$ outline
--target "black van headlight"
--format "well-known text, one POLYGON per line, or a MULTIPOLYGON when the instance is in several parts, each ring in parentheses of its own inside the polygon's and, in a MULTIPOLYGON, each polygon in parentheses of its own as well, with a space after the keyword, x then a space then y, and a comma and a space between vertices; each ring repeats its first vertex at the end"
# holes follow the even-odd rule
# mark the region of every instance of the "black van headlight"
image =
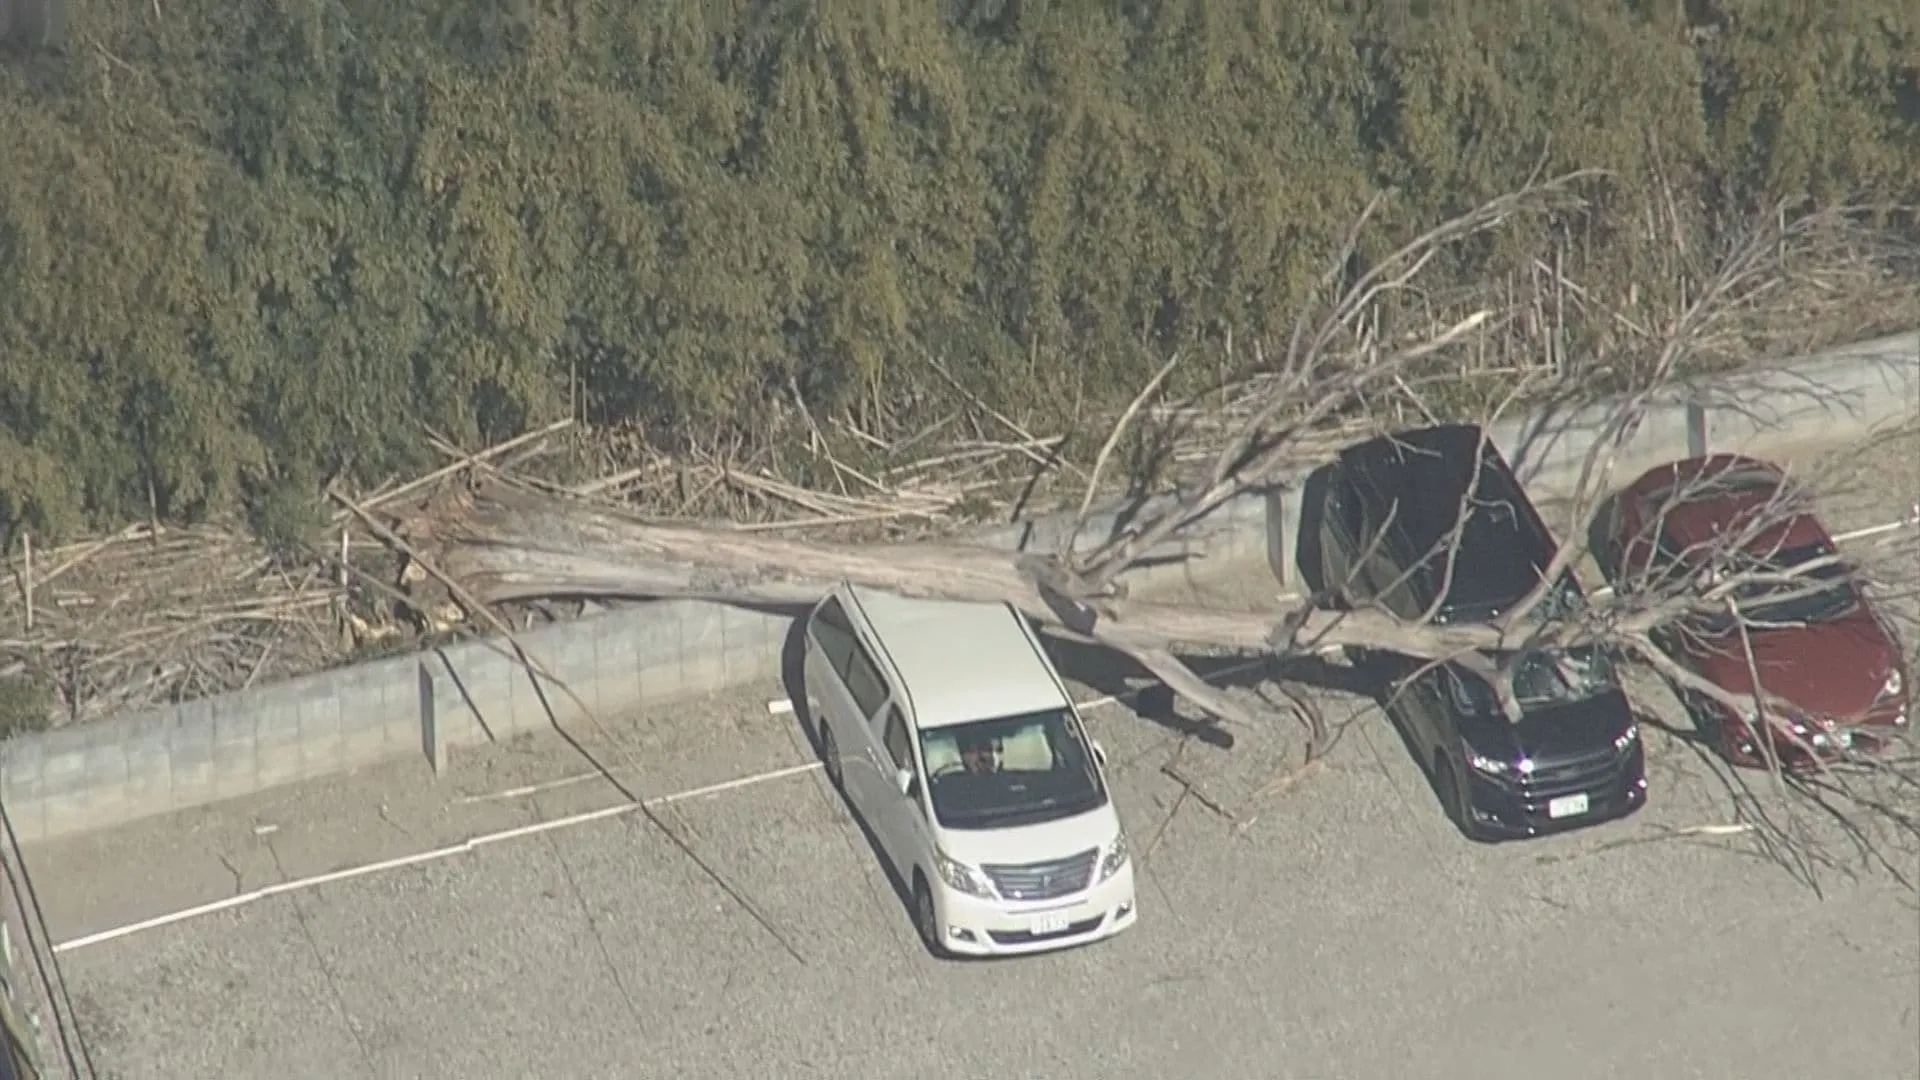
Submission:
POLYGON ((1474 770, 1490 776, 1503 777, 1515 772, 1515 767, 1506 761, 1484 755, 1469 747, 1466 750, 1466 760, 1474 770))

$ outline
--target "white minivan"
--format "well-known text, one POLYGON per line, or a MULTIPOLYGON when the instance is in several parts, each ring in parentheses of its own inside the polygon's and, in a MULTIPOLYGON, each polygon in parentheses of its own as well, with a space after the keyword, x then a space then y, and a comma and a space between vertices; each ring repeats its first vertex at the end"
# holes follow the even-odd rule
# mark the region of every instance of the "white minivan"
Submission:
POLYGON ((1089 738, 1068 692, 1026 619, 1009 605, 911 599, 843 583, 810 613, 805 642, 805 698, 828 776, 858 814, 911 895, 916 928, 934 954, 999 955, 1035 952, 1100 940, 1136 921, 1135 883, 1128 847, 1104 777, 1102 750, 1089 738))

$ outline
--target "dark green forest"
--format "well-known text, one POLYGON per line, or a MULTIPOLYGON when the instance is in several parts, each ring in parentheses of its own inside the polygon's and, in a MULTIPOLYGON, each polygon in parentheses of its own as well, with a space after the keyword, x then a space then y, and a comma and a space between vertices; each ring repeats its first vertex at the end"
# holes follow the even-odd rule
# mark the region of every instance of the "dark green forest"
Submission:
MULTIPOLYGON (((703 444, 756 432, 798 392, 812 409, 882 427, 951 390, 922 358, 935 355, 987 402, 1031 412, 1046 402, 1124 401, 1172 347, 1282 334, 1352 218, 1377 191, 1396 189, 1383 228, 1399 238, 1520 183, 1539 163, 1612 169, 1607 199, 1578 241, 1586 280, 1632 281, 1664 256, 1643 218, 1656 203, 1685 220, 1700 242, 1785 200, 1920 200, 1920 5, 1910 0, 1461 0, 1165 0, 1063 5, 1017 0, 773 0, 654 5, 587 0, 67 1, 61 43, 13 46, 0 61, 0 524, 64 534, 130 517, 203 518, 345 474, 366 483, 422 464, 422 422, 474 446, 568 414, 642 426, 651 438, 703 444)), ((1450 275, 1498 274, 1535 251, 1526 238, 1478 249, 1450 275)))

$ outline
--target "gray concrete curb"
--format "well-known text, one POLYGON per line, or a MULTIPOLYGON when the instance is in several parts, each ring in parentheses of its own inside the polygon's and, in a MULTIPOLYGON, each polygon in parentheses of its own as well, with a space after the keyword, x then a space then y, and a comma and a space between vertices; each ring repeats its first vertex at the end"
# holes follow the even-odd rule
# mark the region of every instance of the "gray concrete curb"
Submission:
MULTIPOLYGON (((10 740, 0 747, 0 793, 23 843, 77 834, 422 753, 439 768, 450 750, 581 721, 579 704, 482 642, 465 643, 335 670, 252 690, 10 740)), ((1624 447, 1615 475, 1620 482, 1661 461, 1712 449, 1757 451, 1807 441, 1856 442, 1891 424, 1920 416, 1920 334, 1907 334, 1848 347, 1806 361, 1687 387, 1654 408, 1624 447)), ((660 602, 539 629, 521 637, 529 651, 601 717, 674 703, 778 676, 791 618, 707 603, 660 602)), ((1135 589, 1175 584, 1184 578, 1215 579, 1265 561, 1282 583, 1293 583, 1299 515, 1295 497, 1283 493, 1240 498, 1219 510, 1181 543, 1206 551, 1204 561, 1174 562, 1134 573, 1135 589)), ((1539 497, 1564 491, 1577 481, 1581 458, 1609 411, 1599 406, 1567 412, 1544 411, 1496 424, 1495 439, 1539 497)), ((977 542, 1007 550, 1055 547, 1070 522, 1052 518, 983 532, 977 542)), ((1092 524, 1097 532, 1115 527, 1110 513, 1092 524)))

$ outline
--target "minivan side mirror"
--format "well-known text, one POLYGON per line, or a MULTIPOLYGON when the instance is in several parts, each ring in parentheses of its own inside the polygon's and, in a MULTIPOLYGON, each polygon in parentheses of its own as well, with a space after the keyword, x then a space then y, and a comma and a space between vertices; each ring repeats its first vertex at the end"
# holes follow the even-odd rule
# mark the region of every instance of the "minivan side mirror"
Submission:
POLYGON ((1107 764, 1107 756, 1103 746, 1098 740, 1090 740, 1091 749, 1096 762, 1104 769, 1107 764))
POLYGON ((897 769, 895 775, 896 787, 903 796, 911 796, 913 792, 915 777, 913 770, 909 769, 897 769))

